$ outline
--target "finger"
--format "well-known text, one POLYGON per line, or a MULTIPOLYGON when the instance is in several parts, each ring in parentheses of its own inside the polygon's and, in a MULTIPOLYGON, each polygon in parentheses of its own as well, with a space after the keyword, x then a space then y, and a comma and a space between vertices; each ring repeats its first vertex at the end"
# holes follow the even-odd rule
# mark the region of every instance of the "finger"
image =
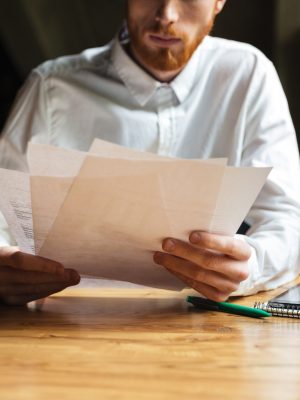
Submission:
POLYGON ((195 231, 197 232, 192 232, 189 238, 190 242, 200 248, 204 249, 218 252, 229 256, 238 260, 245 261, 249 259, 251 255, 251 249, 249 245, 245 242, 236 238, 220 235, 203 232, 195 231))
POLYGON ((30 271, 36 271, 55 274, 64 274, 64 269, 63 265, 55 261, 51 260, 41 257, 21 252, 17 247, 2 247, 0 250, 0 266, 3 265, 9 266, 16 269, 20 269, 30 271))
POLYGON ((205 251, 194 246, 188 243, 173 239, 165 239, 163 242, 163 249, 176 256, 189 261, 207 270, 212 270, 227 276, 231 280, 238 282, 245 280, 248 276, 248 272, 247 265, 240 261, 228 257, 221 254, 217 254, 209 251, 205 251), (170 241, 172 245, 170 247, 170 241))
MULTIPOLYGON (((208 299, 219 302, 224 301, 226 301, 230 295, 230 293, 224 292, 219 291, 219 290, 204 283, 198 282, 195 281, 181 274, 176 272, 174 275, 185 283, 191 288, 195 290, 200 294, 208 299)), ((171 274, 172 273, 174 272, 170 270, 171 274)))
POLYGON ((15 294, 4 296, 2 299, 3 303, 7 305, 17 306, 18 305, 24 305, 30 302, 43 298, 47 297, 53 294, 62 291, 68 286, 60 284, 55 286, 54 283, 52 286, 47 289, 44 288, 43 290, 39 292, 19 294, 15 294))
POLYGON ((209 270, 203 268, 199 266, 180 258, 176 257, 163 253, 156 252, 154 256, 154 261, 165 267, 175 273, 179 273, 192 281, 200 283, 204 283, 222 292, 231 293, 237 290, 239 285, 237 281, 232 281, 222 274, 209 270))
POLYGON ((20 284, 31 284, 36 285, 44 283, 50 283, 73 282, 78 282, 80 278, 77 272, 73 270, 68 269, 64 270, 64 274, 53 274, 41 272, 37 272, 20 270, 6 266, 2 266, 0 269, 0 294, 2 291, 1 287, 4 283, 7 286, 15 285, 20 284))

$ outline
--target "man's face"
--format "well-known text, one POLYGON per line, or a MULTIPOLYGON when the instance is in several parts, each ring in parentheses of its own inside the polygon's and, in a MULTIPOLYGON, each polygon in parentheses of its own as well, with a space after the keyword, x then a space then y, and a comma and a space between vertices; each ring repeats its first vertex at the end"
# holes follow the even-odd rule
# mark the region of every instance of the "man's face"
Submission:
POLYGON ((210 31, 213 25, 216 14, 221 11, 226 0, 128 0, 127 5, 127 20, 129 32, 131 40, 131 50, 144 67, 160 71, 176 71, 182 69, 186 64, 199 44, 210 31))

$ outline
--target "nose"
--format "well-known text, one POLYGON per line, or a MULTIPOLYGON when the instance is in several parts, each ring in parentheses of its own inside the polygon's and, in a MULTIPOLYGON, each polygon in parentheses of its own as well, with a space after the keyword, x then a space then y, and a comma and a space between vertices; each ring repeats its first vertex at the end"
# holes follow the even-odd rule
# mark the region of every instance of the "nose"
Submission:
POLYGON ((159 21, 163 26, 167 26, 171 25, 175 23, 179 20, 179 7, 178 0, 163 0, 165 1, 161 1, 161 3, 158 10, 157 9, 156 21, 159 21))

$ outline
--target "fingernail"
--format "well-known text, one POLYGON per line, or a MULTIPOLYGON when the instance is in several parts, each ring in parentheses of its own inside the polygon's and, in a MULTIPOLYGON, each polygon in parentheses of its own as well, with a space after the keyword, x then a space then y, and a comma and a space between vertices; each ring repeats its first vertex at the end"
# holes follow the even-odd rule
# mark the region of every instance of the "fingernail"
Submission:
POLYGON ((174 240, 168 239, 163 242, 163 250, 168 251, 166 252, 171 252, 175 250, 176 246, 176 244, 174 240))
POLYGON ((68 281, 74 282, 78 282, 80 279, 80 277, 78 273, 76 272, 78 271, 67 269, 69 270, 65 270, 65 279, 68 281))
POLYGON ((189 238, 191 243, 195 244, 199 242, 200 238, 200 236, 197 232, 193 232, 190 236, 190 238, 189 238))
POLYGON ((80 280, 80 276, 77 271, 73 270, 70 271, 70 276, 71 280, 75 282, 79 282, 80 280))

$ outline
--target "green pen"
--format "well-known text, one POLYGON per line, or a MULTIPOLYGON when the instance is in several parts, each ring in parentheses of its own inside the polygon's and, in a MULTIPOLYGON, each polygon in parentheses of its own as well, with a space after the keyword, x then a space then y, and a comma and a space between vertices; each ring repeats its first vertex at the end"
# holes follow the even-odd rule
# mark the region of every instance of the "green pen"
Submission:
POLYGON ((202 309, 217 311, 225 312, 227 313, 247 316, 255 318, 268 317, 272 315, 267 312, 262 310, 244 306, 232 303, 224 302, 217 302, 206 299, 199 297, 192 296, 188 296, 186 300, 197 308, 202 309))

